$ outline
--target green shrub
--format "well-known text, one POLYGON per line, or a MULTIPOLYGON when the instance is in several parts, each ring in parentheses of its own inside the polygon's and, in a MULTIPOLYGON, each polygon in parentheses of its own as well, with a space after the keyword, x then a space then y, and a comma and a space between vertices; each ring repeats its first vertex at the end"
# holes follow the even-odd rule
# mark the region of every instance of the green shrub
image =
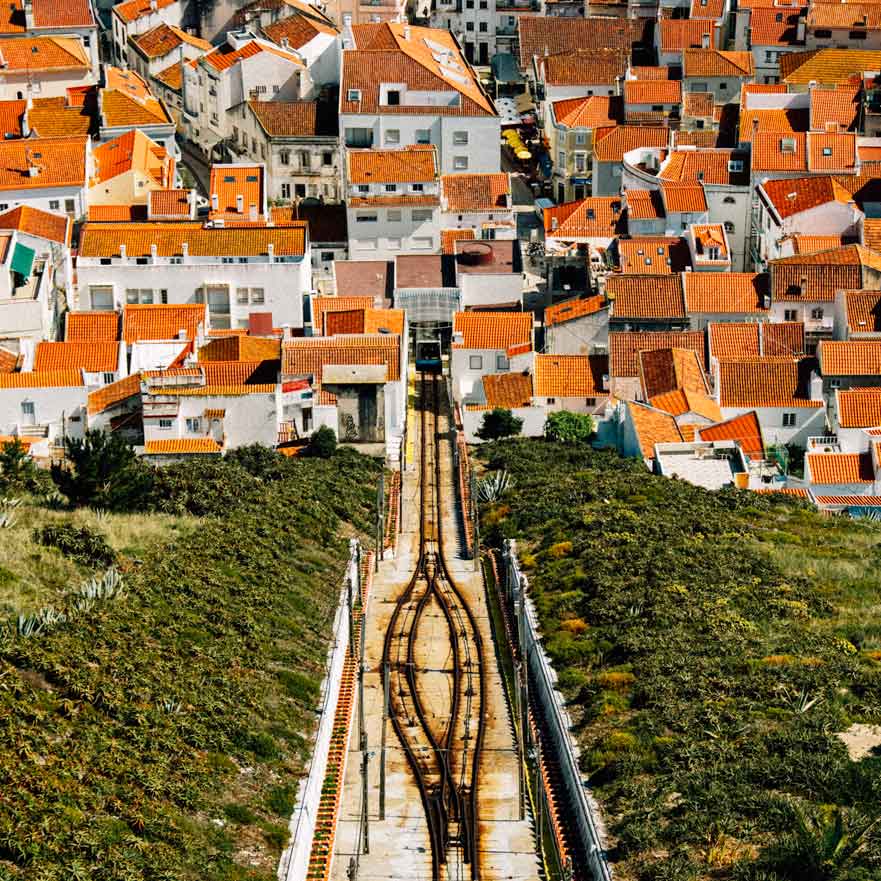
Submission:
POLYGON ((50 523, 34 531, 34 541, 44 546, 57 548, 63 555, 89 568, 108 567, 116 563, 116 555, 102 534, 86 526, 78 527, 70 523, 50 523))
POLYGON ((274 787, 270 791, 266 802, 268 810, 273 813, 281 816, 288 817, 293 813, 296 803, 297 788, 293 785, 288 784, 274 787))
POLYGON ((223 810, 227 819, 234 823, 242 825, 248 825, 254 823, 257 818, 253 811, 248 808, 247 806, 233 803, 224 806, 223 810))
POLYGON ((503 408, 496 408, 484 414, 481 424, 476 433, 476 437, 487 441, 496 440, 519 434, 522 430, 523 420, 514 416, 511 410, 503 408))
POLYGON ((596 432, 596 423, 591 415, 562 410, 548 414, 544 429, 544 435, 548 440, 570 444, 574 444, 587 442, 596 432))
POLYGON ((235 462, 222 459, 195 457, 190 460, 173 463, 156 470, 151 501, 152 505, 162 512, 176 514, 191 514, 197 516, 222 516, 243 502, 259 493, 262 484, 259 480, 235 462))
POLYGON ((36 495, 47 492, 53 485, 48 472, 38 468, 19 439, 15 437, 13 441, 0 443, 0 494, 20 492, 28 492, 36 495))
POLYGON ((321 426, 311 437, 305 449, 306 455, 326 459, 331 458, 336 450, 337 446, 337 438, 335 432, 329 426, 321 426))

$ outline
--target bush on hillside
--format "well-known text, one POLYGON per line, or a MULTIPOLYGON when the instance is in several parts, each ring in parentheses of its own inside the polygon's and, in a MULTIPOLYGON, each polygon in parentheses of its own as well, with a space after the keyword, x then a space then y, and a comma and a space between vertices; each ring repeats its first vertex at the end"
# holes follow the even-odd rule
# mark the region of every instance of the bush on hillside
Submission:
POLYGON ((116 554, 102 534, 86 526, 76 526, 72 523, 61 522, 48 524, 34 531, 34 541, 44 546, 57 548, 63 555, 89 568, 110 567, 116 560, 116 554))
POLYGON ((191 514, 195 516, 223 515, 238 504, 259 492, 262 482, 233 460, 204 457, 194 457, 190 460, 178 462, 156 469, 150 503, 156 510, 172 514, 191 514))
POLYGON ((480 426, 476 432, 476 436, 482 440, 488 441, 501 439, 519 434, 522 430, 523 420, 514 416, 511 410, 502 408, 495 408, 484 415, 480 426))
POLYGON ((13 440, 0 444, 0 494, 10 492, 28 492, 36 494, 44 493, 52 486, 52 482, 47 471, 38 469, 19 438, 13 440))
POLYGON ((313 457, 324 458, 331 458, 335 453, 337 446, 337 438, 335 432, 329 426, 322 426, 312 435, 305 449, 306 455, 313 457))
POLYGON ((545 438, 552 441, 573 444, 587 442, 596 431, 596 423, 591 415, 562 410, 548 414, 544 429, 545 438))
POLYGON ((279 479, 284 475, 288 461, 286 457, 271 447, 258 443, 236 448, 228 452, 224 458, 226 462, 240 467, 256 478, 266 481, 279 479))

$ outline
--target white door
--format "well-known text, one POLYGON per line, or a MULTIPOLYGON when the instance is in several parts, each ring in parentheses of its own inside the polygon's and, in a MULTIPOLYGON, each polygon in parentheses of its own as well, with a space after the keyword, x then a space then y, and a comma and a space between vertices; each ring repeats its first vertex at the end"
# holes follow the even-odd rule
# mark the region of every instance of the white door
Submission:
POLYGON ((31 401, 23 401, 21 405, 22 415, 22 424, 26 426, 32 426, 36 424, 35 413, 35 404, 31 401))

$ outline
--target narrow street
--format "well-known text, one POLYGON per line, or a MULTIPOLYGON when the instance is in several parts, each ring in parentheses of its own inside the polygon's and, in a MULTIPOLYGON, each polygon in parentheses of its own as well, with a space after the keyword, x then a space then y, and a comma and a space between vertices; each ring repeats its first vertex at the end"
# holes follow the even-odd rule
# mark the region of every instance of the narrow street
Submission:
MULTIPOLYGON (((386 634, 401 595, 405 593, 421 563, 426 545, 421 520, 423 489, 420 482, 423 448, 419 419, 410 418, 413 458, 403 478, 403 526, 396 559, 384 561, 375 577, 366 622, 364 709, 368 759, 366 854, 362 816, 362 758, 356 726, 350 741, 331 876, 338 881, 350 879, 420 879, 424 881, 478 878, 482 881, 531 881, 539 877, 533 826, 530 818, 519 819, 518 767, 511 721, 495 654, 482 577, 472 561, 459 557, 460 531, 456 510, 449 414, 444 396, 436 414, 438 443, 428 447, 429 455, 438 457, 439 501, 445 570, 469 608, 483 644, 482 673, 484 680, 483 737, 477 781, 476 865, 466 864, 456 840, 451 843, 437 875, 433 874, 432 843, 423 800, 412 768, 390 722, 387 727, 385 818, 380 820, 380 773, 384 702, 382 664, 386 634)), ((415 675, 428 725, 443 734, 449 723, 454 661, 447 624, 437 602, 428 604, 418 626, 415 675)), ((461 748, 458 728, 449 753, 461 748)), ((428 749, 416 752, 421 762, 428 749)), ((416 728, 412 718, 405 732, 416 728)), ((433 470, 425 469, 432 484, 433 470)))

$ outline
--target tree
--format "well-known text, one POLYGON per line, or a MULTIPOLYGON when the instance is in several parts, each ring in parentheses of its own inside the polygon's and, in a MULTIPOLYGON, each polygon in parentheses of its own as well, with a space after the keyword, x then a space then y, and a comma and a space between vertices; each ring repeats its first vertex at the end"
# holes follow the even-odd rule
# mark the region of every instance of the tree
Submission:
POLYGON ((313 434, 306 448, 306 454, 310 456, 322 458, 330 458, 333 456, 337 446, 337 438, 335 433, 329 426, 322 426, 313 434))
POLYGON ((51 476, 59 490, 75 506, 87 505, 115 511, 141 510, 149 503, 153 482, 153 469, 137 458, 132 447, 120 436, 93 429, 88 431, 83 439, 69 438, 65 440, 66 463, 52 465, 51 476))
POLYGON ((596 425, 592 416, 587 414, 581 414, 569 411, 561 410, 548 415, 544 429, 544 435, 549 440, 572 444, 587 442, 596 430, 596 425))
POLYGON ((522 430, 523 420, 514 416, 510 409, 496 408, 484 415, 482 422, 476 433, 477 437, 485 441, 495 440, 519 434, 522 430))
POLYGON ((10 442, 0 444, 0 493, 9 490, 36 492, 45 491, 45 484, 48 480, 47 472, 38 469, 19 438, 15 438, 10 442))
POLYGON ((262 480, 270 480, 279 479, 283 474, 283 470, 288 461, 284 456, 271 447, 258 443, 237 447, 226 454, 225 462, 238 465, 254 476, 262 480))

